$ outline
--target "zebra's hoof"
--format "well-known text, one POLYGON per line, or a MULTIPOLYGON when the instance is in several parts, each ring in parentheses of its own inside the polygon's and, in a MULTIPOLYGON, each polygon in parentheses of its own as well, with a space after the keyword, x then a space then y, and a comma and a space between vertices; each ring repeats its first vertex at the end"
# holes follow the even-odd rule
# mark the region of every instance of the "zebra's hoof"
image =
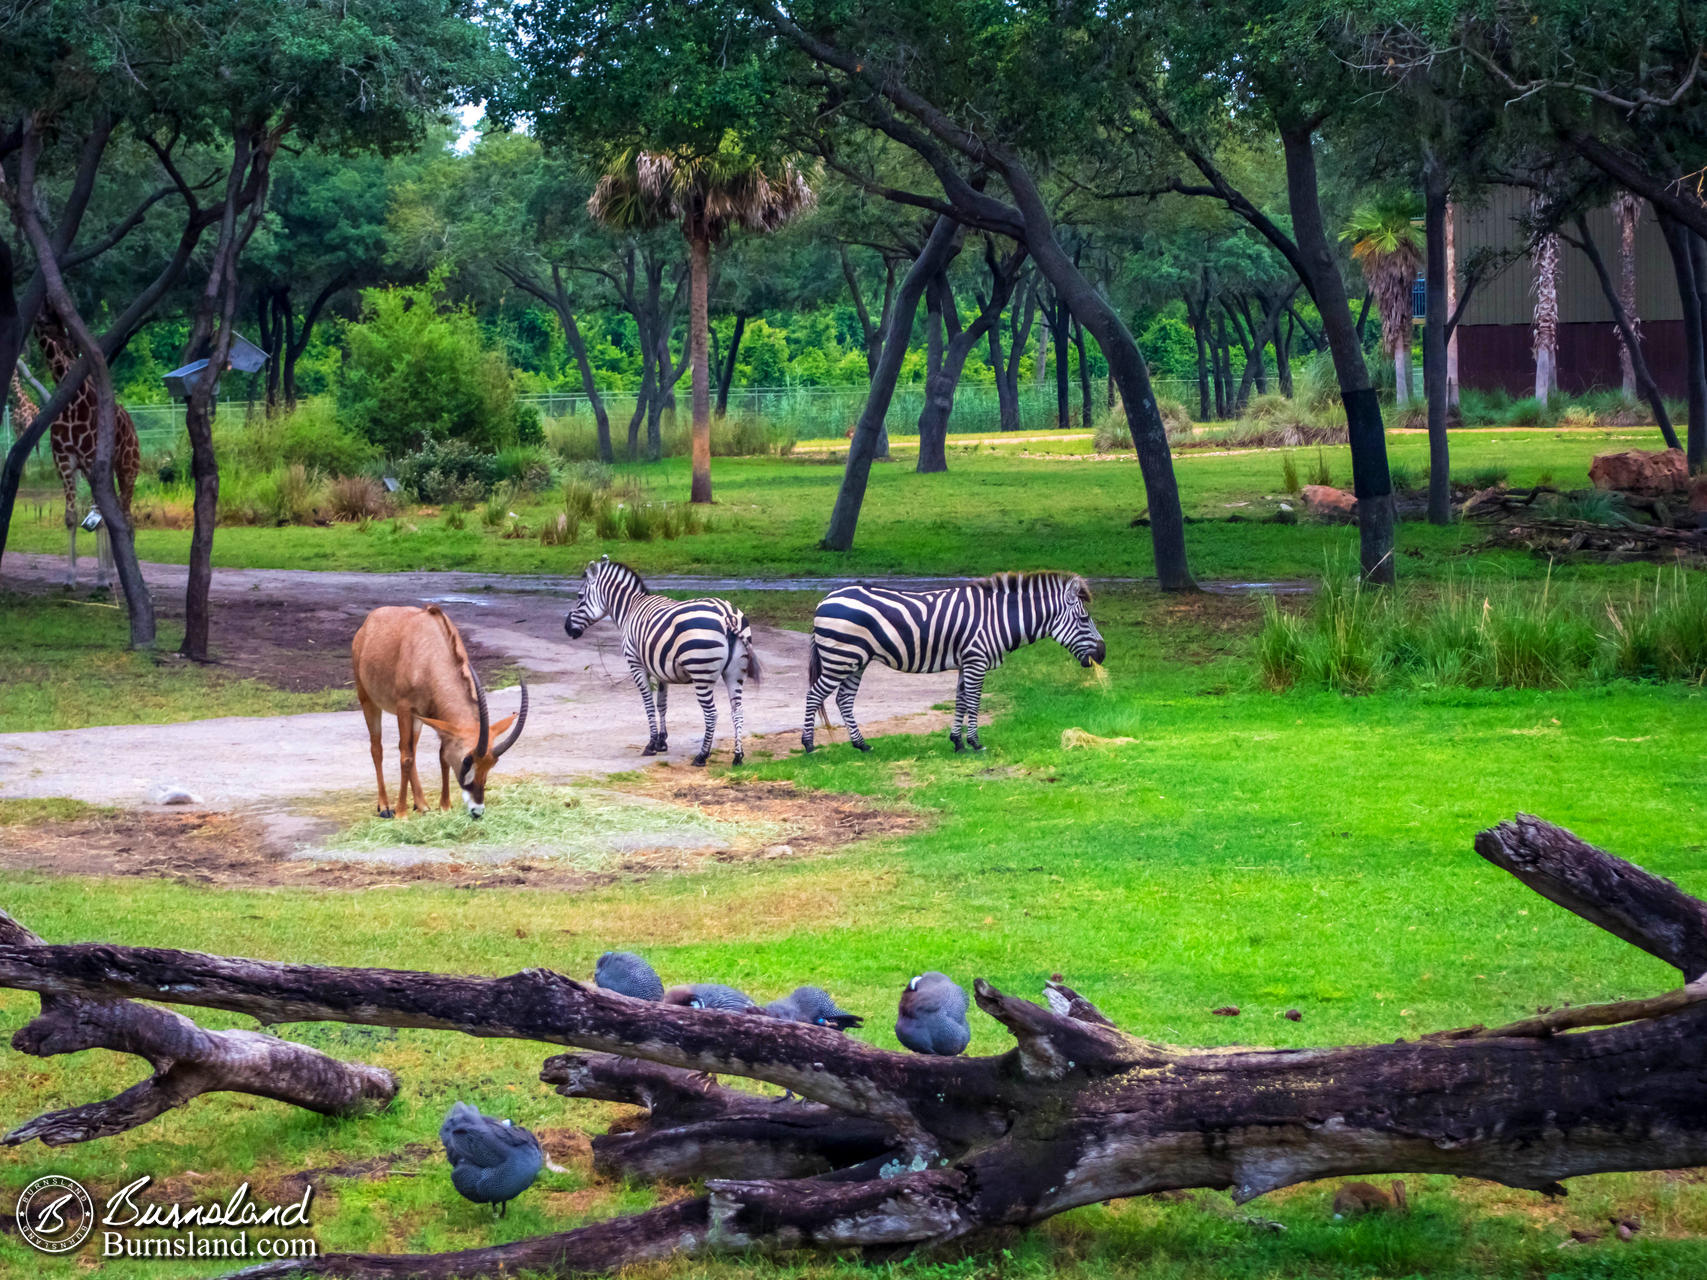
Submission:
POLYGON ((955 752, 960 754, 965 749, 961 738, 951 734, 949 740, 955 752))
POLYGON ((702 753, 692 757, 691 764, 696 767, 705 767, 708 757, 706 753, 702 753))
POLYGON ((809 754, 815 752, 815 744, 809 739, 802 737, 802 746, 803 752, 809 754))
POLYGON ((642 755, 648 757, 658 754, 658 744, 654 741, 650 741, 642 751, 642 755))
POLYGON ((860 740, 852 743, 859 751, 868 753, 873 750, 872 746, 867 742, 860 740))
POLYGON ((744 761, 744 752, 736 752, 733 757, 731 762, 732 766, 740 766, 744 761))
POLYGON ((982 743, 974 739, 969 741, 970 749, 976 752, 982 752, 986 749, 982 743))

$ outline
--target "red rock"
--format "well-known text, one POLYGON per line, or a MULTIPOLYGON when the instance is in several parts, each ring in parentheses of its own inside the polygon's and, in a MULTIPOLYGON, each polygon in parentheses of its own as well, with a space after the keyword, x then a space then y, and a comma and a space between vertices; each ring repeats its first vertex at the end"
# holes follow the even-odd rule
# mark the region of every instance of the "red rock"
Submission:
POLYGON ((1707 474, 1696 476, 1691 485, 1689 493, 1689 509, 1693 512, 1707 514, 1707 474))
POLYGON ((1689 485, 1687 462, 1681 450, 1670 449, 1658 451, 1633 450, 1596 456, 1592 461, 1589 472, 1591 480, 1597 489, 1646 494, 1658 494, 1684 491, 1689 485))
POLYGON ((1349 521, 1356 517, 1356 498, 1351 494, 1339 489, 1322 485, 1306 485, 1301 494, 1308 514, 1316 518, 1339 522, 1349 521))

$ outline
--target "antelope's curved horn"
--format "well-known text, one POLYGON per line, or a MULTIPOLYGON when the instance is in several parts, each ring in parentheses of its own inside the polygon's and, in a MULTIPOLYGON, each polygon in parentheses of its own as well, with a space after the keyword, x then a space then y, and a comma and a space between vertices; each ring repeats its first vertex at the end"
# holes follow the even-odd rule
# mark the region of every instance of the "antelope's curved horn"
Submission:
POLYGON ((495 749, 494 758, 501 757, 516 741, 520 736, 528 714, 528 691, 524 680, 520 685, 520 706, 512 728, 495 749))
POLYGON ((474 754, 477 758, 486 756, 489 743, 489 719, 486 693, 477 673, 470 663, 469 670, 475 689, 478 713, 478 735, 474 754))

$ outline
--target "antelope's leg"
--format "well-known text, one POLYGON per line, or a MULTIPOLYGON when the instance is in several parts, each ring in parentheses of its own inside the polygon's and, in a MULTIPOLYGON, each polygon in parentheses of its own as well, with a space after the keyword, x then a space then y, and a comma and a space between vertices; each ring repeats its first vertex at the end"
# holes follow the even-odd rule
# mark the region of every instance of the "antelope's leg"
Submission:
POLYGON ((358 699, 370 736, 370 751, 375 771, 378 793, 377 809, 379 816, 388 818, 394 816, 383 773, 382 716, 381 709, 369 699, 365 691, 358 683, 357 690, 358 699))
MULTIPOLYGON (((412 710, 407 704, 399 703, 396 709, 398 725, 398 748, 400 757, 399 814, 406 816, 410 808, 410 786, 413 767, 413 754, 416 737, 414 729, 412 710)), ((419 795, 417 791, 416 801, 419 809, 419 795)))
POLYGON ((449 810, 451 806, 450 799, 449 780, 450 768, 441 751, 440 759, 441 775, 441 797, 439 807, 441 811, 449 810))
POLYGON ((410 779, 414 795, 415 808, 417 812, 427 812, 423 790, 418 768, 418 745, 425 725, 417 718, 413 723, 413 737, 409 759, 410 779))

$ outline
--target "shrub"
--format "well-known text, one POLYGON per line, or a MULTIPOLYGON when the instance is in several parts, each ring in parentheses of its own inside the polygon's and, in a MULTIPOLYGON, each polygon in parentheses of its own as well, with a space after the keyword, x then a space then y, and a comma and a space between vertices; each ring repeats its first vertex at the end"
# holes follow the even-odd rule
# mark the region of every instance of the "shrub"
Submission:
POLYGON ((457 504, 445 508, 443 522, 446 528, 455 531, 460 531, 466 529, 466 510, 457 504))
POLYGON ((1427 485, 1427 470, 1423 471, 1420 478, 1408 463, 1395 461, 1389 463, 1389 473, 1393 490, 1397 492, 1411 492, 1427 485))
POLYGON ((541 492, 550 487, 553 479, 553 461, 549 452, 541 445, 518 445, 501 450, 494 456, 493 469, 497 480, 514 485, 520 492, 529 493, 541 492))
POLYGON ((1118 453, 1132 449, 1132 442, 1127 420, 1123 408, 1116 407, 1107 411, 1097 419, 1093 429, 1092 451, 1099 454, 1118 453))
POLYGON ((1311 413, 1318 414, 1341 404, 1340 388, 1330 352, 1323 350, 1294 363, 1294 399, 1311 413))
POLYGON ((318 517, 319 478, 301 463, 280 467, 268 474, 257 488, 255 498, 262 515, 273 523, 280 525, 311 523, 318 517))
POLYGON ((327 503, 332 517, 339 520, 354 521, 390 514, 391 503, 388 495, 379 481, 367 476, 340 476, 331 481, 327 491, 327 503))
POLYGON ((482 511, 482 522, 488 528, 498 528, 511 516, 510 507, 516 496, 514 485, 507 485, 493 490, 488 497, 482 511))
POLYGON ((1632 678, 1682 679, 1698 684, 1707 683, 1707 586, 1676 568, 1668 590, 1657 577, 1652 593, 1643 593, 1622 608, 1609 600, 1605 607, 1610 629, 1602 636, 1601 669, 1607 674, 1632 678))
POLYGON ((636 503, 623 507, 624 517, 623 525, 625 535, 630 541, 641 542, 649 542, 659 535, 661 519, 653 505, 649 503, 636 503))
POLYGON ((554 517, 548 516, 539 534, 539 539, 542 546, 562 546, 574 544, 579 538, 579 519, 571 515, 566 511, 559 511, 554 517))
POLYGON ((496 460, 492 455, 480 452, 467 442, 455 440, 428 443, 397 463, 397 477, 401 485, 423 503, 479 502, 485 499, 498 477, 496 460))
POLYGON ((402 456, 433 440, 464 440, 488 452, 518 442, 520 414, 513 376, 502 353, 487 346, 472 309, 439 302, 443 273, 437 273, 423 286, 367 289, 363 292, 362 319, 346 328, 347 359, 337 380, 337 404, 346 422, 361 436, 391 456, 402 456))
POLYGON ((1564 427, 1579 428, 1592 428, 1599 425, 1597 413, 1591 408, 1581 404, 1573 404, 1567 406, 1559 418, 1559 425, 1564 427))
POLYGON ((321 398, 302 401, 295 410, 245 418, 233 414, 216 420, 214 434, 216 455, 220 458, 223 471, 234 468, 263 473, 279 467, 299 464, 328 474, 359 475, 378 463, 378 451, 351 428, 341 422, 331 401, 321 398))
POLYGON ((1522 427, 1543 425, 1549 417, 1548 409, 1537 399, 1531 397, 1513 401, 1501 416, 1504 425, 1522 427))

